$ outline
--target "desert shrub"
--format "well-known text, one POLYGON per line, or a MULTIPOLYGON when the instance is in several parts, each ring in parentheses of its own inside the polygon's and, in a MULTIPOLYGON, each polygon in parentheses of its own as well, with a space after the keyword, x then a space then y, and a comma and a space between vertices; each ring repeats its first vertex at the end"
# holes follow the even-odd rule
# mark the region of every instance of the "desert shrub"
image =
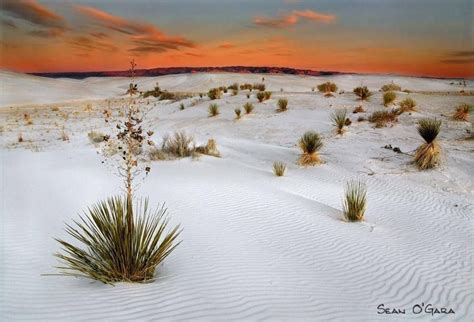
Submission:
POLYGON ((253 110, 254 109, 254 105, 251 103, 248 102, 244 104, 243 107, 246 113, 246 114, 250 114, 253 110))
POLYGON ((454 120, 463 121, 469 121, 469 117, 471 112, 474 110, 472 105, 467 104, 465 103, 461 103, 456 109, 454 115, 453 113, 453 118, 454 120))
POLYGON ((181 109, 179 110, 184 110, 185 108, 185 107, 184 103, 181 103, 179 107, 181 109))
POLYGON ((24 115, 24 120, 26 125, 31 125, 33 124, 33 120, 30 114, 26 113, 24 115))
POLYGON ((59 111, 59 107, 57 106, 53 106, 52 108, 51 106, 51 111, 55 112, 59 111))
POLYGON ((226 93, 228 92, 228 90, 226 86, 221 86, 218 88, 221 92, 226 93))
POLYGON ((77 242, 82 245, 82 248, 60 239, 56 239, 62 246, 64 254, 56 253, 55 256, 67 266, 60 267, 61 275, 72 276, 80 276, 100 281, 107 284, 113 284, 120 281, 135 282, 143 282, 152 281, 157 267, 178 245, 176 241, 180 233, 179 225, 168 232, 168 220, 166 216, 166 210, 163 206, 154 212, 149 210, 148 199, 138 204, 135 210, 129 207, 130 203, 125 198, 118 196, 101 202, 89 208, 86 216, 80 216, 81 220, 75 222, 75 226, 67 225, 66 232, 77 242))
POLYGON ((25 140, 24 139, 22 133, 19 133, 18 136, 18 142, 21 143, 25 140))
POLYGON ((322 145, 322 140, 319 134, 313 131, 308 131, 299 139, 299 146, 303 152, 299 159, 299 163, 306 166, 313 165, 321 163, 320 156, 319 158, 318 152, 321 148, 323 144, 322 145))
POLYGON ((368 86, 364 86, 362 87, 358 87, 353 90, 354 93, 362 100, 367 100, 372 94, 368 88, 366 87, 368 86))
POLYGON ((227 89, 233 90, 237 90, 238 92, 239 88, 239 84, 238 83, 234 83, 226 88, 229 88, 227 89))
POLYGON ((157 161, 168 160, 170 156, 167 153, 160 149, 155 147, 152 147, 148 152, 149 159, 153 161, 157 161))
POLYGON ((371 114, 368 119, 370 123, 375 123, 377 128, 378 127, 383 127, 387 125, 389 123, 395 123, 398 121, 398 117, 397 110, 393 109, 390 111, 384 111, 386 110, 380 111, 376 111, 371 114))
POLYGON ((195 151, 196 153, 208 155, 218 157, 220 156, 220 153, 217 147, 216 141, 213 139, 209 139, 206 145, 204 146, 198 146, 195 151))
POLYGON ((209 117, 214 117, 220 114, 219 107, 217 104, 213 103, 209 105, 208 109, 209 117))
POLYGON ((213 88, 209 90, 207 95, 211 100, 220 99, 222 95, 222 93, 220 89, 218 88, 213 88))
POLYGON ((241 117, 241 110, 240 108, 236 108, 234 111, 236 115, 236 119, 240 119, 241 117))
POLYGON ((166 135, 163 139, 162 146, 161 150, 169 155, 176 157, 186 157, 190 156, 194 153, 195 149, 195 144, 193 136, 188 136, 185 132, 181 131, 182 132, 176 132, 171 136, 166 135))
POLYGON ((163 91, 163 93, 162 91, 159 97, 159 100, 174 100, 176 97, 177 96, 173 93, 167 91, 163 91))
POLYGON ((383 92, 396 91, 401 91, 401 87, 398 85, 392 82, 391 84, 387 84, 382 86, 381 89, 383 92))
POLYGON ((232 96, 234 96, 238 95, 239 91, 238 89, 233 89, 232 92, 232 96))
POLYGON ((345 217, 347 221, 354 222, 362 221, 364 217, 367 202, 366 197, 367 193, 367 189, 365 184, 359 181, 349 181, 346 185, 345 193, 345 197, 343 203, 343 212, 345 217))
POLYGON ((432 119, 421 119, 418 123, 417 130, 420 135, 425 141, 425 143, 418 147, 416 151, 414 160, 419 169, 423 170, 435 167, 440 164, 441 154, 441 150, 440 146, 437 142, 436 139, 440 131, 441 126, 442 122, 440 120, 432 119))
POLYGON ((265 84, 261 83, 255 83, 257 84, 253 84, 252 89, 253 89, 261 91, 265 91, 266 87, 265 84))
POLYGON ((333 124, 336 128, 336 132, 341 135, 344 133, 346 124, 348 119, 347 114, 347 110, 345 109, 340 109, 335 111, 334 111, 331 117, 333 124))
POLYGON ((246 83, 245 84, 241 84, 240 86, 240 90, 252 90, 253 87, 252 84, 246 83))
POLYGON ((388 91, 383 94, 383 98, 384 106, 387 106, 395 101, 396 97, 396 93, 392 91, 388 91))
POLYGON ((275 161, 273 164, 273 171, 275 175, 279 177, 284 176, 284 175, 286 168, 286 164, 282 162, 278 161, 275 161))
POLYGON ((319 92, 326 93, 337 92, 338 87, 337 86, 336 84, 328 81, 326 82, 321 84, 317 86, 319 92))
POLYGON ((256 95, 257 98, 259 102, 263 102, 265 98, 265 96, 264 92, 258 92, 256 95))
POLYGON ((105 141, 107 137, 106 135, 100 132, 92 131, 91 130, 88 134, 88 136, 89 140, 93 143, 100 143, 105 141))
POLYGON ((264 99, 267 100, 271 98, 272 94, 273 93, 269 91, 265 91, 264 94, 264 99))
POLYGON ((280 112, 282 112, 287 111, 288 107, 288 99, 284 98, 280 98, 278 101, 277 105, 278 105, 277 111, 280 112))
POLYGON ((361 105, 357 106, 356 108, 354 108, 353 112, 354 114, 361 113, 365 112, 365 110, 363 106, 361 105))
POLYGON ((400 114, 404 112, 407 112, 416 111, 416 101, 415 101, 411 98, 407 98, 405 99, 399 103, 400 109, 399 107, 400 114))
POLYGON ((144 98, 151 96, 155 97, 155 98, 160 96, 161 94, 161 90, 159 86, 157 85, 156 85, 153 90, 150 90, 146 91, 142 94, 144 98))

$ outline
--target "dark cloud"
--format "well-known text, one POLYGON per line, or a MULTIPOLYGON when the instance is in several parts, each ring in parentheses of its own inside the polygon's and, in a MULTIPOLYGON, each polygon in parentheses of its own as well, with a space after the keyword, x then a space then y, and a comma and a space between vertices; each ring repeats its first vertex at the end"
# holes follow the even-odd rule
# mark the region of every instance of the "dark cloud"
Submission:
POLYGON ((77 49, 91 51, 89 50, 111 51, 115 51, 119 49, 114 45, 98 41, 95 40, 85 36, 79 36, 73 38, 68 41, 71 45, 77 49))
POLYGON ((51 11, 47 8, 38 3, 34 0, 2 0, 0 6, 1 9, 9 15, 15 18, 20 19, 39 26, 50 28, 65 29, 66 27, 66 23, 64 19, 60 16, 51 11))
POLYGON ((14 22, 14 21, 7 19, 2 19, 0 22, 2 26, 14 29, 17 29, 18 27, 14 22))

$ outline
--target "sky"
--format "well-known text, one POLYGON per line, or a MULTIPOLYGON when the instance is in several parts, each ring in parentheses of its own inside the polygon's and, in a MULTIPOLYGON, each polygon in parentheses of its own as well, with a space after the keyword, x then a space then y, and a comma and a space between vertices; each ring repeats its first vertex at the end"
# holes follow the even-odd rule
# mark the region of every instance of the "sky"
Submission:
POLYGON ((422 76, 474 78, 474 0, 466 0, 134 0, 0 0, 0 69, 22 72, 99 71, 126 70, 130 59, 135 58, 139 68, 194 66, 274 66, 329 71, 392 74, 422 76))

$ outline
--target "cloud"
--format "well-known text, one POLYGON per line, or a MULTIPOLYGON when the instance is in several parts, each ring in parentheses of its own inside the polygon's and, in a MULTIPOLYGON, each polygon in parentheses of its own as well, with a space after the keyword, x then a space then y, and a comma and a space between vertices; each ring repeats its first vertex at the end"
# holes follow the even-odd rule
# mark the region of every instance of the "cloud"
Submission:
POLYGON ((139 22, 125 19, 121 17, 115 16, 108 13, 92 7, 75 5, 75 9, 82 14, 92 19, 104 27, 109 29, 129 36, 129 40, 133 43, 134 47, 129 49, 129 51, 140 54, 141 53, 159 53, 171 50, 179 50, 181 47, 192 48, 196 45, 191 41, 185 38, 177 36, 169 36, 160 31, 157 27, 152 24, 144 22, 139 22))
POLYGON ((90 51, 91 50, 110 51, 108 52, 116 51, 119 49, 114 45, 98 41, 89 37, 83 36, 79 36, 73 38, 68 41, 71 45, 77 49, 90 51))
POLYGON ((237 47, 233 44, 228 42, 224 42, 226 43, 223 43, 219 45, 218 44, 218 48, 223 49, 231 49, 237 47))
POLYGON ((0 23, 1 23, 2 26, 14 29, 17 29, 18 27, 15 23, 14 21, 7 19, 2 19, 0 23))
POLYGON ((63 35, 64 31, 63 29, 55 28, 51 28, 47 29, 38 29, 30 31, 29 34, 36 37, 48 38, 52 38, 59 37, 63 35))
POLYGON ((474 51, 466 50, 462 51, 453 51, 446 54, 443 59, 440 60, 441 63, 448 64, 470 64, 474 63, 474 51))
POLYGON ((17 18, 42 27, 62 29, 66 29, 66 23, 64 19, 60 16, 51 11, 47 8, 41 5, 34 0, 3 0, 1 5, 1 9, 6 12, 13 17, 17 18))
POLYGON ((312 10, 305 10, 301 11, 295 10, 290 13, 275 18, 261 17, 254 17, 254 24, 261 26, 269 27, 274 28, 282 28, 294 25, 298 23, 302 19, 320 22, 323 23, 330 23, 336 21, 336 16, 331 14, 320 13, 312 10))
POLYGON ((449 54, 449 56, 454 57, 474 57, 474 51, 454 51, 449 54))

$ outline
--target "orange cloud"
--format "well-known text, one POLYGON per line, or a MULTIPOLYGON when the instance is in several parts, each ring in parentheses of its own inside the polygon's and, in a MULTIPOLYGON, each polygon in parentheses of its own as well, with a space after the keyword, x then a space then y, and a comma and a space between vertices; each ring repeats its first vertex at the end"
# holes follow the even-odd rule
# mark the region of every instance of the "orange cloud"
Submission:
POLYGON ((275 28, 281 28, 291 26, 297 24, 300 20, 300 18, 313 21, 316 21, 324 23, 331 23, 336 19, 336 15, 320 13, 312 10, 307 10, 301 11, 295 10, 290 13, 276 18, 260 17, 254 18, 254 23, 257 25, 275 28))
POLYGON ((227 42, 223 43, 218 46, 218 48, 223 49, 228 49, 235 48, 235 45, 231 43, 227 42))

